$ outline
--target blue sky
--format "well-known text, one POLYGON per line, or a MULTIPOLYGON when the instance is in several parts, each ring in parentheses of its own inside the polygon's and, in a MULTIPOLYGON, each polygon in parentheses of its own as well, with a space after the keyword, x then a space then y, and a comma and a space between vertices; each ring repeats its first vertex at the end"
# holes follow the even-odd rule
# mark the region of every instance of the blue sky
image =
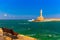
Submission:
POLYGON ((0 0, 0 19, 30 19, 35 18, 39 16, 40 9, 44 10, 43 11, 43 16, 46 18, 60 18, 60 0, 0 0))

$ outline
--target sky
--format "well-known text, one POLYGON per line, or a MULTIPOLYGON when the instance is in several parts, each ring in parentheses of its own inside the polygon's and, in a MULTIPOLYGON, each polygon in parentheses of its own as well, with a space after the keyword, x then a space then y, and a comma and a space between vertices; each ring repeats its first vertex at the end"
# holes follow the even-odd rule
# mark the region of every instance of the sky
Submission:
POLYGON ((0 0, 0 19, 32 19, 33 17, 33 19, 37 18, 40 14, 38 13, 40 13, 40 9, 44 10, 43 11, 43 16, 46 18, 60 18, 60 0, 0 0))

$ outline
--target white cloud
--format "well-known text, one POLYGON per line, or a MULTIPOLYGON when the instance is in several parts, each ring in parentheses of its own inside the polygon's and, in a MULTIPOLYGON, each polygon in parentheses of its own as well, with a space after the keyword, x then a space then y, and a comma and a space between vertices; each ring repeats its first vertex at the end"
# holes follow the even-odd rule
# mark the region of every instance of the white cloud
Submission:
POLYGON ((5 14, 2 16, 6 16, 5 17, 9 15, 5 14))

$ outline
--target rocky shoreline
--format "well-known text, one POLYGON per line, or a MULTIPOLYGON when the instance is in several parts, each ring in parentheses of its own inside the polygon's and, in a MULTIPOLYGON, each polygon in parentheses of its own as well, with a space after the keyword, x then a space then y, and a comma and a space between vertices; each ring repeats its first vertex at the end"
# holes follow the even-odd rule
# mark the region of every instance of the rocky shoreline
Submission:
POLYGON ((0 28, 0 40, 37 40, 37 39, 27 36, 22 35, 15 32, 11 29, 4 28, 0 28))

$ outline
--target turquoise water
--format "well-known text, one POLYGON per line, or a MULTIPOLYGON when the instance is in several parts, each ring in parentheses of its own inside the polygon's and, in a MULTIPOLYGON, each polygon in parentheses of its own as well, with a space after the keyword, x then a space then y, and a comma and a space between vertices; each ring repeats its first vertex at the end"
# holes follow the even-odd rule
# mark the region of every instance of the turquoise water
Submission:
POLYGON ((26 35, 36 38, 39 40, 60 40, 60 22, 29 22, 26 20, 0 20, 0 27, 5 27, 11 29, 13 29, 15 32, 26 35))

